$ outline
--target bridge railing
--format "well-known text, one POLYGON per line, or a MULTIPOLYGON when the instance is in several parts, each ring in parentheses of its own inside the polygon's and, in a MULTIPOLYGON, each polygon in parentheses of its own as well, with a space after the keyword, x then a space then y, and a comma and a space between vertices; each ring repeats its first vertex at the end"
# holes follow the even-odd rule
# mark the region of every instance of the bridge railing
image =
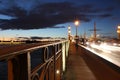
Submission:
POLYGON ((0 62, 5 62, 3 61, 7 62, 7 75, 9 76, 6 76, 8 80, 60 80, 62 79, 62 75, 65 70, 66 66, 65 68, 66 62, 66 58, 68 55, 69 42, 66 40, 67 41, 63 41, 50 44, 39 46, 38 46, 23 50, 12 53, 11 53, 4 55, 0 56, 0 62))

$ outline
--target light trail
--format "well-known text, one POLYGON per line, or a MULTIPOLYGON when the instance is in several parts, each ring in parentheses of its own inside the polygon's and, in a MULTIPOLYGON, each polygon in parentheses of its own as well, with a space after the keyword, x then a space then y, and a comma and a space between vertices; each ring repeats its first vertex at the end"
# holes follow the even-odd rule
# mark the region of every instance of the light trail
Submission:
POLYGON ((85 48, 92 52, 93 53, 101 57, 114 64, 120 67, 120 47, 116 46, 109 45, 106 43, 97 44, 95 43, 87 43, 87 47, 83 47, 85 48))

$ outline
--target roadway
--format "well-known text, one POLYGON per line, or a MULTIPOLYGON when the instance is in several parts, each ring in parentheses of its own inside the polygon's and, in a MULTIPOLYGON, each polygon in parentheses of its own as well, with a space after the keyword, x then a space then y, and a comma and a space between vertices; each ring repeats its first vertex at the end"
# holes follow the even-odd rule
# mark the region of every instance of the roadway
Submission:
POLYGON ((120 47, 107 44, 108 43, 102 43, 98 45, 99 44, 92 43, 90 44, 86 47, 85 48, 97 55, 101 57, 114 64, 119 67, 120 67, 120 47))

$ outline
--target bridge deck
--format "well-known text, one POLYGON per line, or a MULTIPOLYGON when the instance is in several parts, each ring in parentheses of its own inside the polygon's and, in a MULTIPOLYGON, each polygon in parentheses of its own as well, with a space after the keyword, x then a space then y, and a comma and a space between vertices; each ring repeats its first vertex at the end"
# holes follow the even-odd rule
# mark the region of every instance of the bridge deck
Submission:
POLYGON ((114 70, 102 63, 100 62, 102 61, 96 60, 95 60, 91 58, 87 55, 86 54, 82 54, 80 47, 79 46, 76 50, 75 44, 72 43, 71 45, 70 43, 69 56, 67 60, 67 66, 66 71, 64 75, 63 80, 120 80, 120 74, 115 72, 114 70))
POLYGON ((65 80, 96 80, 95 76, 94 75, 89 68, 83 59, 81 54, 80 53, 80 49, 79 48, 77 49, 75 48, 75 44, 71 44, 70 46, 69 53, 69 57, 67 61, 67 70, 64 76, 65 80))

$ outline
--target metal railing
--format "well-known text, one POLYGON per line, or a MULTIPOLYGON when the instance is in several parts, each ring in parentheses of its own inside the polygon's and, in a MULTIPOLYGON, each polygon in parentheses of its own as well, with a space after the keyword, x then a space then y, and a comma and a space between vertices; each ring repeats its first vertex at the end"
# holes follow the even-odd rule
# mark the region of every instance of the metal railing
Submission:
POLYGON ((28 49, 22 50, 15 52, 0 56, 0 62, 5 62, 3 61, 7 62, 7 75, 9 76, 6 76, 8 80, 60 80, 62 79, 63 71, 64 73, 66 66, 65 68, 66 62, 66 58, 68 55, 69 42, 66 40, 67 41, 63 41, 50 44, 39 46, 33 47, 28 49))

